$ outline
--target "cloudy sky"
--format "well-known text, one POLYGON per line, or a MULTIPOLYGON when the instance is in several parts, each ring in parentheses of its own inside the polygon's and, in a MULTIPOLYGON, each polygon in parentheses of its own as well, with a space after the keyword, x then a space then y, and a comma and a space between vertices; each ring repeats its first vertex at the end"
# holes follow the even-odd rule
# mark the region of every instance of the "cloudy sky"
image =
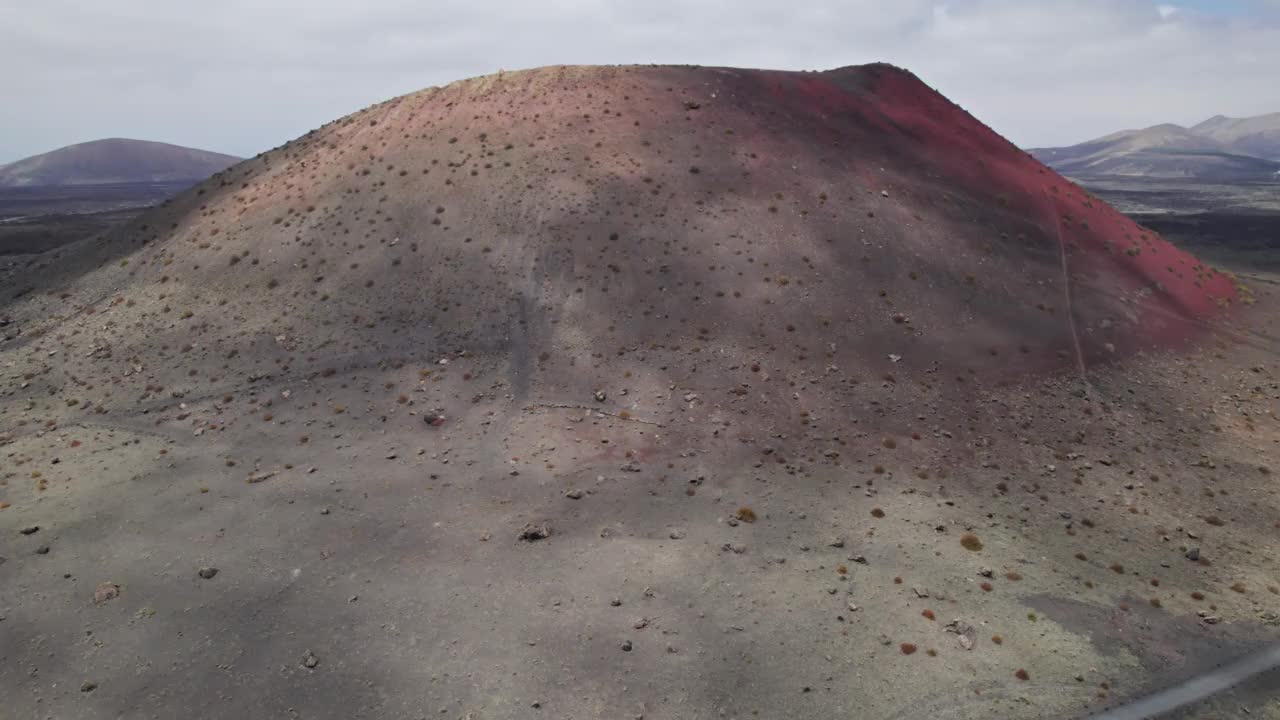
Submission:
POLYGON ((1074 143, 1119 129, 1168 122, 1191 124, 1217 113, 1238 116, 1280 111, 1280 0, 477 0, 220 0, 199 4, 177 0, 0 0, 0 163, 96 137, 128 137, 158 140, 249 156, 371 103, 417 89, 475 75, 550 64, 683 63, 815 70, 879 60, 905 66, 1015 142, 1027 147, 1074 143))

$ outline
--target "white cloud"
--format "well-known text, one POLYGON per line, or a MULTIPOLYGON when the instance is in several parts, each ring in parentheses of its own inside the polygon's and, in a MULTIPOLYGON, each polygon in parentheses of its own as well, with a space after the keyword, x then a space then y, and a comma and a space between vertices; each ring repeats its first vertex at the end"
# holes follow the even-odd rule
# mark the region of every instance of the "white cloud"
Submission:
POLYGON ((7 4, 0 0, 0 98, 0 162, 88 138, 118 135, 158 139, 250 155, 375 101, 434 84, 488 72, 557 63, 693 63, 814 70, 883 59, 907 67, 1014 141, 1026 145, 1065 144, 1126 127, 1169 121, 1191 123, 1217 113, 1241 115, 1280 110, 1280 86, 1273 77, 1280 64, 1280 0, 1245 0, 1243 13, 1217 16, 1142 0, 1077 0, 1066 4, 1024 0, 833 0, 817 3, 779 3, 774 0, 496 0, 487 4, 466 0, 367 0, 359 4, 334 0, 229 0, 198 6, 163 0, 115 0, 109 4, 62 0, 7 4))

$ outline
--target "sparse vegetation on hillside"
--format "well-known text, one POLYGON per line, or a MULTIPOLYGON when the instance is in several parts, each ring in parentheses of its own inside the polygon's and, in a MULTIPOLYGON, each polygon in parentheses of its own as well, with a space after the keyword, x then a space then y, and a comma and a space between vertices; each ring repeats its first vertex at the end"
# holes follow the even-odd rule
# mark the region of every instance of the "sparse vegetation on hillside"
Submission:
MULTIPOLYGON (((252 705, 227 701, 224 712, 319 715, 359 702, 372 714, 486 715, 533 706, 558 717, 597 716, 600 706, 661 715, 667 701, 697 716, 887 717, 905 707, 929 715, 934 697, 999 698, 997 717, 1098 709, 1097 683, 1142 688, 1141 664, 1194 655, 1231 632, 1251 632, 1274 571, 1273 502, 1253 484, 1271 477, 1275 427, 1266 412, 1275 364, 1244 337, 1237 285, 1052 174, 903 71, 874 66, 815 74, 669 68, 555 68, 481 78, 382 102, 237 166, 95 244, 40 258, 6 277, 4 306, 3 521, 13 531, 0 635, 25 683, 99 683, 91 699, 165 718, 191 710, 162 674, 219 664, 252 705), (48 628, 83 628, 103 646, 86 649, 48 628), (1171 627, 1156 660, 1141 634, 1171 627), (98 582, 118 584, 119 596, 93 603, 98 582), (1009 699, 1032 687, 1036 702, 1009 699)), ((64 695, 14 699, 15 713, 77 715, 64 695)))

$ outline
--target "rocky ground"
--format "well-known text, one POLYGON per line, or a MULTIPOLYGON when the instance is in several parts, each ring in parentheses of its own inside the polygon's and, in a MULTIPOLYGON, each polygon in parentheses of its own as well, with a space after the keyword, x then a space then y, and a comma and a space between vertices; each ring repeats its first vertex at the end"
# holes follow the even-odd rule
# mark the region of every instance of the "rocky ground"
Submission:
MULTIPOLYGON (((421 378, 422 367, 355 369, 328 383, 268 378, 233 397, 205 398, 35 430, 6 444, 4 555, 2 682, 16 717, 168 716, 197 702, 215 716, 315 717, 341 706, 355 716, 529 717, 537 706, 559 717, 831 717, 863 712, 862 717, 1076 717, 1212 666, 1276 637, 1275 426, 1275 363, 1268 345, 1255 339, 1185 358, 1157 358, 1091 376, 1091 383, 1042 381, 985 393, 961 421, 916 420, 920 437, 897 436, 848 455, 789 457, 787 433, 741 434, 729 400, 678 387, 643 395, 625 379, 566 407, 517 406, 501 390, 473 404, 457 373, 484 371, 480 358, 452 357, 444 383, 421 378), (201 433, 179 427, 180 415, 207 417, 218 429, 201 433), (451 406, 438 428, 423 421, 440 405, 451 406)), ((898 419, 915 417, 887 384, 868 393, 898 419)), ((868 435, 851 428, 846 443, 868 435)))
POLYGON ((1280 254, 1277 250, 1277 240, 1280 236, 1280 183, 1272 182, 1221 184, 1135 178, 1082 178, 1081 183, 1105 200, 1139 222, 1204 259, 1242 274, 1250 274, 1261 268, 1273 274, 1280 266, 1280 254))
POLYGON ((171 183, 126 183, 79 186, 31 187, 0 187, 0 265, 21 270, 35 256, 86 238, 96 237, 131 222, 149 208, 190 187, 192 182, 171 183))

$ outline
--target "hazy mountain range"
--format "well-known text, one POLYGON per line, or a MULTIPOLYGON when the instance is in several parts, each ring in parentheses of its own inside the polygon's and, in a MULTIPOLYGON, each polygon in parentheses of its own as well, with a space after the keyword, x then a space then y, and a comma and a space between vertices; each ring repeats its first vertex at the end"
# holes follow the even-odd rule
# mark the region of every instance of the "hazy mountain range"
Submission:
POLYGON ((158 142, 128 139, 112 138, 71 145, 0 166, 0 187, 63 186, 190 181, 202 180, 240 161, 234 156, 158 142))
POLYGON ((1275 178, 1280 171, 1280 112, 1248 118, 1231 118, 1219 115, 1189 128, 1173 124, 1162 124, 1138 130, 1125 130, 1069 147, 1031 149, 1032 154, 1059 172, 1079 176, 1130 176, 1216 180, 1254 180, 1275 178))
MULTIPOLYGON (((1031 154, 1054 169, 1067 175, 1236 180, 1272 179, 1280 175, 1280 112, 1246 118, 1234 118, 1218 115, 1189 128, 1169 123, 1133 130, 1124 130, 1068 147, 1030 149, 1031 154)), ((113 138, 71 145, 0 166, 0 187, 73 186, 125 183, 199 181, 240 161, 240 157, 153 141, 113 138)))

